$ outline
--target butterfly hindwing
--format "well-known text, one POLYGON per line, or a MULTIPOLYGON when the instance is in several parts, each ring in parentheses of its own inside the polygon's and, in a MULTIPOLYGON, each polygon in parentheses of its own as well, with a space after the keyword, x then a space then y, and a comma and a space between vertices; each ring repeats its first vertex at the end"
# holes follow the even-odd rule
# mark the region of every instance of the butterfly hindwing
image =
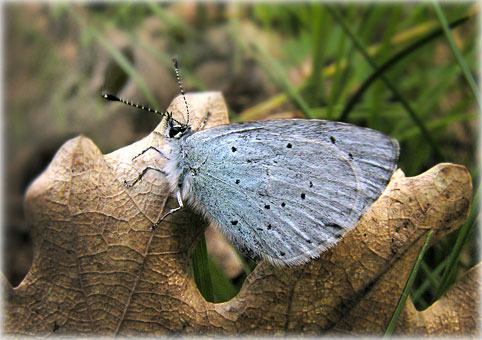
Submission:
POLYGON ((275 263, 295 264, 304 262, 334 244, 348 231, 354 228, 362 213, 383 191, 395 168, 398 155, 398 143, 392 139, 372 130, 341 123, 318 120, 291 119, 237 123, 199 131, 189 136, 182 145, 185 155, 185 165, 190 168, 192 200, 217 222, 221 230, 238 248, 252 257, 264 257, 275 263))

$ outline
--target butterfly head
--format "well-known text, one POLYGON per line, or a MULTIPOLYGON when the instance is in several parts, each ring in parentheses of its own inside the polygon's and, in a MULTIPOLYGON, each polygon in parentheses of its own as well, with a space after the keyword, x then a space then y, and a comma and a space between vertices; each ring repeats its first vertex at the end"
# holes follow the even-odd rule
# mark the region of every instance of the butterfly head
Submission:
POLYGON ((167 112, 166 114, 167 120, 166 130, 166 134, 169 138, 178 139, 188 134, 190 134, 191 130, 191 129, 190 125, 182 123, 181 123, 173 118, 171 113, 167 112))

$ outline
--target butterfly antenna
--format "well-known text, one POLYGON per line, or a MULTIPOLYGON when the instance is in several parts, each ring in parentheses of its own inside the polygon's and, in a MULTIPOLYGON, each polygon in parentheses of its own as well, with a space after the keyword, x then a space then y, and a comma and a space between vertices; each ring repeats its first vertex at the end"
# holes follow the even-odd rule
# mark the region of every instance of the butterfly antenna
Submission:
POLYGON ((189 108, 185 95, 183 87, 181 81, 179 72, 178 63, 176 58, 173 58, 174 67, 176 75, 176 77, 180 90, 180 92, 184 100, 186 106, 187 114, 187 123, 185 124, 189 125, 189 121, 190 115, 189 108))
POLYGON ((123 99, 121 99, 111 94, 105 93, 103 93, 102 96, 105 99, 111 101, 117 101, 127 105, 132 106, 145 111, 160 115, 163 117, 165 116, 165 113, 160 112, 156 110, 151 109, 151 108, 136 104, 123 99))

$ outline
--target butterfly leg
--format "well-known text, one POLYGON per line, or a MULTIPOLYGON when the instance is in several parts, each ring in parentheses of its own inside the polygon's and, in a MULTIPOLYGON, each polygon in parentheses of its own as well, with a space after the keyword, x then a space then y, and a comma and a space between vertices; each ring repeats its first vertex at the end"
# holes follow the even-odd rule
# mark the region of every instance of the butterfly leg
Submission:
POLYGON ((181 192, 177 190, 177 194, 176 194, 179 206, 176 208, 172 209, 165 214, 153 225, 152 224, 151 230, 153 230, 158 227, 161 222, 168 216, 173 213, 183 208, 184 207, 182 199, 181 192))
MULTIPOLYGON (((125 180, 124 179, 124 184, 127 188, 131 188, 132 187, 139 182, 146 173, 150 170, 154 170, 166 176, 167 176, 165 172, 161 169, 148 166, 140 173, 136 180, 131 183, 129 183, 125 180)), ((153 146, 150 146, 144 150, 140 153, 131 159, 134 160, 146 153, 147 151, 152 150, 156 151, 158 153, 164 158, 168 159, 168 157, 161 151, 157 148, 153 146)))
POLYGON ((144 150, 140 153, 131 159, 134 160, 141 156, 148 151, 152 149, 153 150, 160 154, 162 157, 168 159, 168 157, 162 152, 157 148, 153 146, 150 146, 144 150))
POLYGON ((211 113, 209 110, 206 115, 200 125, 198 129, 196 130, 202 130, 207 122, 211 114, 211 113))
POLYGON ((132 182, 133 183, 128 183, 127 180, 124 180, 124 186, 128 188, 130 188, 132 187, 139 182, 146 173, 150 170, 156 171, 166 176, 168 175, 161 169, 148 166, 138 175, 137 179, 132 182))

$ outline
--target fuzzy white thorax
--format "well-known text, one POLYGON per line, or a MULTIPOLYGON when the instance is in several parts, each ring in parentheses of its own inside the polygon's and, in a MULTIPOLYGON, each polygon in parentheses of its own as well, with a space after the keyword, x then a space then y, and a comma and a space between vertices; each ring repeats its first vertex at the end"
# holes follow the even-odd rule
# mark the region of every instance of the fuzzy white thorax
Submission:
POLYGON ((192 177, 188 167, 185 161, 185 151, 182 146, 187 137, 193 133, 189 126, 179 123, 168 117, 165 129, 165 137, 168 142, 163 151, 168 157, 166 164, 163 170, 167 174, 167 178, 171 192, 175 197, 179 191, 181 194, 182 201, 192 204, 195 208, 199 208, 194 199, 191 188, 192 188, 192 177), (184 129, 180 130, 179 129, 184 127, 184 129))
POLYGON ((175 196, 177 192, 181 191, 182 196, 183 200, 188 200, 192 197, 191 189, 192 177, 190 173, 183 166, 183 161, 184 155, 179 144, 180 144, 180 140, 170 138, 167 146, 169 149, 168 153, 169 157, 163 170, 164 170, 167 175, 167 179, 169 183, 170 190, 175 196))

